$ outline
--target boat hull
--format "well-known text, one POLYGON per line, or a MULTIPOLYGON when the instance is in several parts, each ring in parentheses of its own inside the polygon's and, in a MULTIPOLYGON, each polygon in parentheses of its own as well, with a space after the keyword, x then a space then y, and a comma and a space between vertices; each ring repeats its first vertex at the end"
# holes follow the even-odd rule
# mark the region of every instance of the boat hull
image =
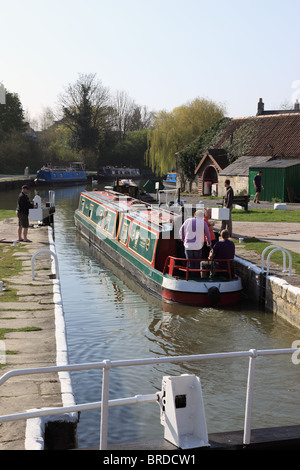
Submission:
POLYGON ((78 176, 73 176, 69 173, 65 172, 57 172, 54 177, 53 171, 52 173, 41 170, 38 175, 35 179, 35 183, 38 185, 58 185, 79 184, 87 182, 87 178, 86 173, 78 176))
POLYGON ((180 303, 193 306, 216 306, 220 307, 235 304, 241 301, 242 293, 242 286, 241 279, 238 277, 231 281, 222 282, 214 281, 185 281, 177 279, 169 279, 165 275, 162 286, 162 297, 164 301, 174 303, 180 303))
POLYGON ((72 166, 68 168, 60 168, 44 167, 40 169, 37 173, 35 180, 36 185, 63 185, 79 184, 87 182, 87 177, 84 164, 82 163, 74 163, 74 167, 72 166))
POLYGON ((97 176, 98 180, 98 181, 116 179, 116 178, 123 179, 140 179, 141 177, 141 173, 139 169, 124 168, 120 167, 121 168, 113 167, 102 167, 98 172, 97 176))

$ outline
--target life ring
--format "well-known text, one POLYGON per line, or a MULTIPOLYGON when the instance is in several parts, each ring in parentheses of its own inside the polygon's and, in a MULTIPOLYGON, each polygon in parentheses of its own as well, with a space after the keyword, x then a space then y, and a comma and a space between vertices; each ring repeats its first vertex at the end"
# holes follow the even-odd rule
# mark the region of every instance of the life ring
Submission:
POLYGON ((210 303, 212 305, 216 305, 219 301, 221 297, 221 294, 218 288, 214 286, 210 288, 209 287, 207 295, 210 303))

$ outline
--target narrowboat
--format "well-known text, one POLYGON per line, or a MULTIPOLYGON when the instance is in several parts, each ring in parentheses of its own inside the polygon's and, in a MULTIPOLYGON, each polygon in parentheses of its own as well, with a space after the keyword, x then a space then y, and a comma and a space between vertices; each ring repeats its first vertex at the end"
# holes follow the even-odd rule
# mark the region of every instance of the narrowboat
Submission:
POLYGON ((85 168, 85 164, 81 162, 72 162, 69 167, 54 167, 50 165, 47 165, 41 168, 37 173, 35 180, 36 185, 49 185, 72 184, 86 183, 87 177, 85 168))
POLYGON ((137 184, 133 181, 130 179, 116 179, 114 183, 113 190, 119 193, 125 194, 130 196, 134 198, 137 198, 139 194, 139 188, 137 184))
POLYGON ((165 180, 163 180, 164 187, 167 188, 176 188, 176 173, 169 172, 171 173, 167 173, 165 180))
POLYGON ((141 177, 141 173, 140 169, 136 168, 120 167, 107 166, 103 166, 98 170, 97 175, 98 181, 107 180, 116 178, 123 179, 138 179, 141 177))
POLYGON ((242 290, 241 279, 232 273, 230 267, 230 260, 228 260, 228 270, 210 269, 205 279, 200 276, 200 268, 196 269, 190 267, 190 261, 179 256, 180 242, 177 237, 182 221, 182 216, 112 190, 107 189, 103 191, 85 191, 81 193, 78 207, 74 213, 75 224, 79 233, 94 247, 104 254, 132 276, 143 287, 166 302, 198 306, 216 306, 221 307, 234 304, 240 301, 242 290))

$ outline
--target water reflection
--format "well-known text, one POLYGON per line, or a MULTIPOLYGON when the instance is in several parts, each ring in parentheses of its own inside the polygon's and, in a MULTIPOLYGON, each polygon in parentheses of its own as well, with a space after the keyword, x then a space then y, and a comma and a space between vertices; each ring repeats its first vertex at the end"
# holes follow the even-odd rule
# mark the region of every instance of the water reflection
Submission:
MULTIPOLYGON (((164 304, 161 300, 150 295, 115 264, 93 249, 77 234, 74 224, 74 213, 82 187, 56 188, 55 239, 59 261, 70 363, 95 362, 108 358, 112 360, 171 355, 171 356, 244 350, 291 347, 293 341, 299 338, 299 330, 268 313, 261 311, 245 302, 231 310, 223 310, 164 304)), ((223 360, 146 366, 137 368, 117 369, 112 370, 110 385, 110 398, 115 398, 152 393, 160 389, 163 375, 183 373, 195 373, 201 380, 209 432, 243 429, 248 359, 223 360)), ((299 423, 299 395, 300 390, 299 367, 293 365, 289 357, 257 359, 253 421, 254 427, 294 424, 299 423)), ((159 421, 159 409, 157 404, 113 408, 109 412, 110 419, 109 442, 156 438, 164 433, 159 421)), ((77 403, 100 400, 101 390, 101 373, 96 371, 72 373, 72 383, 77 403)), ((82 413, 78 429, 80 446, 98 446, 100 411, 82 413)), ((19 191, 7 192, 0 200, 0 208, 14 209, 19 191)), ((47 200, 47 190, 40 190, 40 195, 47 200)))

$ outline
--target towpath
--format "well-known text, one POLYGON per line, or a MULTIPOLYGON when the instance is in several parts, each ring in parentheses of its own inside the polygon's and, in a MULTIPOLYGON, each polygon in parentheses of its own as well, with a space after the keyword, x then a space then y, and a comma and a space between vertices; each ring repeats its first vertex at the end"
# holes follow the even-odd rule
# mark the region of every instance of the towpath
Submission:
MULTIPOLYGON (((42 249, 49 249, 48 227, 29 228, 29 237, 33 243, 18 243, 15 248, 11 242, 17 238, 17 218, 12 218, 0 222, 0 232, 1 248, 5 250, 13 248, 15 258, 21 260, 22 268, 18 275, 1 279, 4 284, 4 290, 0 292, 0 332, 7 328, 4 338, 0 338, 5 346, 5 353, 1 357, 4 364, 0 364, 0 376, 13 369, 23 369, 50 366, 56 365, 55 313, 54 314, 52 268, 51 257, 47 254, 41 254, 37 256, 34 264, 35 280, 32 279, 31 259, 33 254, 42 249), (16 298, 9 302, 6 300, 8 292, 13 290, 16 292, 16 298)), ((58 376, 53 374, 43 375, 42 374, 12 378, 0 386, 0 415, 12 414, 36 408, 58 406, 62 405, 60 382, 58 376)), ((25 420, 0 424, 0 450, 23 450, 25 439, 25 420)))

